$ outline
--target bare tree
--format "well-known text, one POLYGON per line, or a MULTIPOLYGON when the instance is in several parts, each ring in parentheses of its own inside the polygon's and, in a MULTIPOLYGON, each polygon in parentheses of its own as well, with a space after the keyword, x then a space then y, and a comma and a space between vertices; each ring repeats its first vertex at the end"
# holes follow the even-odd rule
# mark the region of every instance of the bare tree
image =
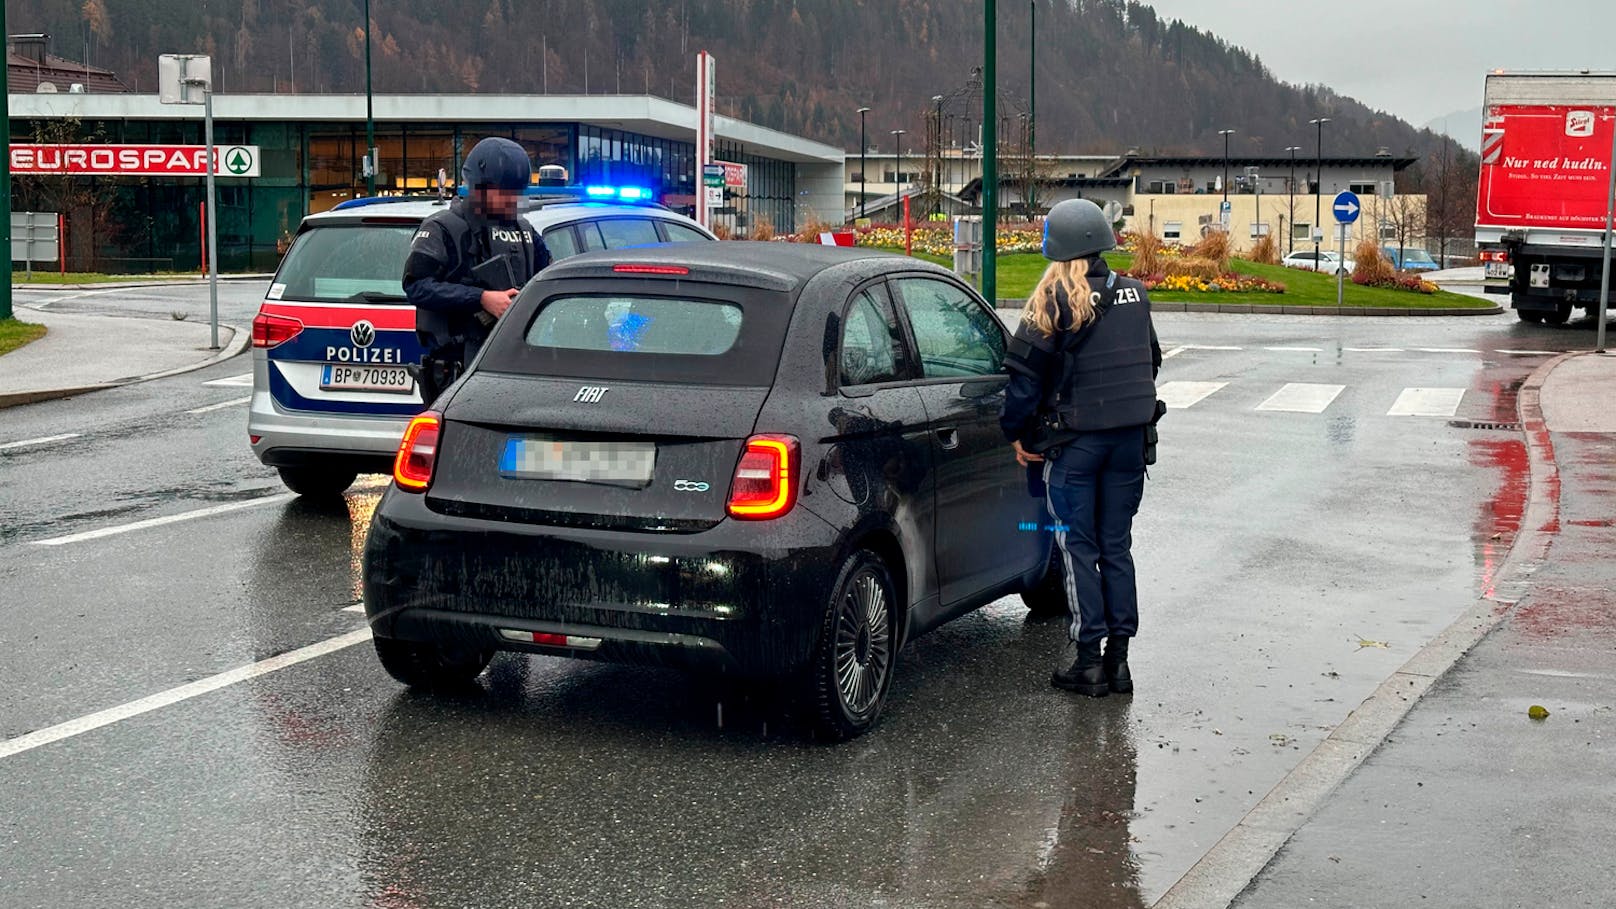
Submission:
POLYGON ((1477 185, 1477 161, 1461 149, 1449 137, 1444 137, 1440 148, 1427 157, 1423 190, 1427 196, 1427 232, 1438 247, 1438 261, 1446 268, 1450 243, 1457 238, 1469 235, 1473 226, 1477 185))

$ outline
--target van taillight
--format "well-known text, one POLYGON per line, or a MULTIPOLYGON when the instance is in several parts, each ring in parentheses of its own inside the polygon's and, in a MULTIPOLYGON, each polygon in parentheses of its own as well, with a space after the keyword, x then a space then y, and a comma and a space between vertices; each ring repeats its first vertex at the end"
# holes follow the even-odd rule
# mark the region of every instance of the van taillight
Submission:
POLYGON ((1508 263, 1510 260, 1509 251, 1501 249, 1499 250, 1482 250, 1479 254, 1480 261, 1485 262, 1495 262, 1508 263))
POLYGON ((292 339, 302 332, 304 325, 300 320, 285 316, 260 313, 252 321, 252 345, 256 348, 273 348, 292 339))
POLYGON ((788 513, 795 503, 800 455, 797 438, 786 435, 755 435, 748 439, 733 476, 727 509, 734 518, 756 520, 776 518, 788 513))
POLYGON ((396 455, 394 467, 394 480, 401 489, 412 492, 424 492, 430 484, 441 435, 441 417, 437 412, 427 411, 413 418, 406 428, 396 455))

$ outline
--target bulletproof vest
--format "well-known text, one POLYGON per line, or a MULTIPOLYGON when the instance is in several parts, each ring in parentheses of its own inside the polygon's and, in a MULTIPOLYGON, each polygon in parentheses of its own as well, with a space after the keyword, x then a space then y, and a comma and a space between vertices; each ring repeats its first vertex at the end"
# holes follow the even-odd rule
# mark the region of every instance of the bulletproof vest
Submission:
POLYGON ((1142 283, 1118 276, 1108 286, 1100 289, 1099 317, 1077 332, 1064 345, 1066 384, 1057 394, 1054 407, 1067 430, 1094 431, 1149 424, 1154 417, 1156 397, 1148 300, 1142 283), (1085 333, 1090 335, 1086 341, 1077 342, 1085 333))
MULTIPOLYGON (((535 241, 530 230, 519 221, 504 224, 487 221, 472 214, 464 200, 456 200, 447 211, 434 216, 445 227, 447 252, 451 258, 445 280, 486 290, 505 288, 491 286, 476 275, 477 268, 496 256, 502 257, 509 263, 512 286, 520 288, 534 275, 535 241)), ((484 314, 454 315, 417 309, 417 332, 425 346, 434 347, 470 340, 479 342, 486 337, 490 329, 484 314)))

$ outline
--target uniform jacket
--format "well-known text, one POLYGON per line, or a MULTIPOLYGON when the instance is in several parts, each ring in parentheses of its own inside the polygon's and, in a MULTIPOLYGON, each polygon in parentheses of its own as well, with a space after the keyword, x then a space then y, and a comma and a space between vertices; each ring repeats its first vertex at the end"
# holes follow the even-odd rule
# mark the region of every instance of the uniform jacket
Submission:
POLYGON ((509 222, 492 221, 477 214, 468 199, 455 199, 448 208, 424 220, 415 234, 405 265, 403 281, 406 296, 417 311, 417 329, 429 347, 444 346, 456 339, 480 342, 488 334, 488 327, 479 318, 482 291, 508 289, 482 285, 473 273, 473 268, 500 253, 510 256, 515 287, 520 288, 552 260, 538 232, 522 218, 509 222))
MULTIPOLYGON (((1150 316, 1148 296, 1141 281, 1113 275, 1103 260, 1096 259, 1087 276, 1091 286, 1100 293, 1104 314, 1076 331, 1060 331, 1046 338, 1026 319, 1017 328, 1005 362, 1010 378, 1000 426, 1010 441, 1025 441, 1038 425, 1040 407, 1053 406, 1068 431, 1091 431, 1148 425, 1155 416, 1156 397, 1154 381, 1163 358, 1150 316), (1087 336, 1066 371, 1064 387, 1057 387, 1067 355, 1087 336)), ((1059 325, 1069 325, 1072 319, 1070 305, 1063 290, 1058 292, 1059 325)))

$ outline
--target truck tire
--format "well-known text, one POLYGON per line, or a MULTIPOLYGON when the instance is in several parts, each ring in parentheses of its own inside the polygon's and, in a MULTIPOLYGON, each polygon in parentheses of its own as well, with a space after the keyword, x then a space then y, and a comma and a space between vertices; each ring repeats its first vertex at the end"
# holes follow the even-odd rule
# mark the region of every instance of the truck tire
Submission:
POLYGON ((1544 314, 1544 321, 1548 324, 1557 326, 1566 324, 1569 320, 1573 310, 1572 304, 1568 303, 1561 303, 1556 306, 1555 310, 1544 314))
POLYGON ((1534 324, 1541 324, 1545 314, 1539 311, 1518 309, 1516 311, 1518 319, 1523 322, 1534 324))

